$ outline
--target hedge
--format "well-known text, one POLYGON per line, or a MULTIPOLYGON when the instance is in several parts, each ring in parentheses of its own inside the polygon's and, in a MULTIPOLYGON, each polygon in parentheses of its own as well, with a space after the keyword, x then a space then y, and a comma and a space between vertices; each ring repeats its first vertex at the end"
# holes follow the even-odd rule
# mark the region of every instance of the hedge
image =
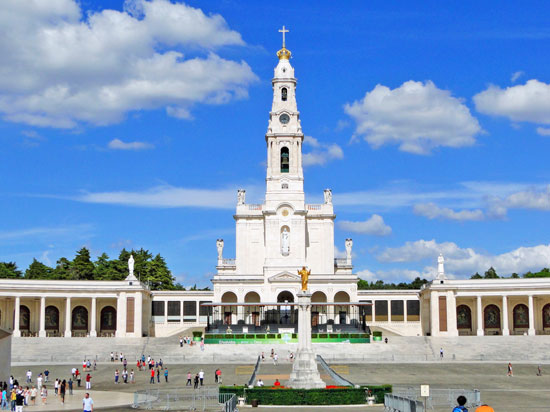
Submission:
POLYGON ((382 335, 382 331, 376 331, 372 332, 372 334, 373 336, 377 336, 381 337, 382 335))
POLYGON ((240 397, 246 396, 248 404, 253 400, 258 400, 260 405, 336 405, 359 404, 366 404, 366 399, 365 390, 369 389, 375 398, 376 403, 384 403, 384 394, 392 392, 392 385, 380 385, 378 386, 363 386, 359 388, 314 389, 293 389, 266 387, 249 389, 242 386, 221 386, 219 389, 220 393, 233 393, 240 397))
POLYGON ((198 338, 202 337, 203 332, 201 331, 194 331, 192 332, 194 337, 200 337, 198 338))

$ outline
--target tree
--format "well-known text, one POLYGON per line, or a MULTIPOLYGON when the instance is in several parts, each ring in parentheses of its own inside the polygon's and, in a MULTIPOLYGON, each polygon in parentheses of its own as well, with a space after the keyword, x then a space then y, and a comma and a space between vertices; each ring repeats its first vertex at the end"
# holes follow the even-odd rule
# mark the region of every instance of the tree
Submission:
POLYGON ((477 272, 473 275, 472 275, 470 279, 482 279, 483 277, 477 272))
POLYGON ((53 269, 42 263, 38 261, 34 258, 32 263, 30 264, 28 269, 25 272, 25 279, 51 279, 53 274, 53 269))
POLYGON ((53 279, 71 279, 73 278, 72 274, 71 261, 64 257, 62 257, 56 262, 56 266, 53 271, 52 276, 53 279))
POLYGON ((175 287, 174 282, 175 279, 172 275, 165 262, 164 258, 157 254, 149 263, 145 277, 142 274, 142 281, 149 282, 151 289, 156 290, 168 289, 172 289, 175 287))
POLYGON ((6 278, 17 279, 22 277, 22 273, 17 267, 16 263, 14 262, 0 262, 0 278, 6 278))
POLYGON ((520 278, 520 276, 516 273, 512 273, 511 278, 516 279, 520 278))
POLYGON ((72 271, 72 278, 78 280, 93 280, 94 276, 94 265, 90 257, 90 251, 85 247, 84 247, 78 251, 71 265, 72 271))
POLYGON ((484 277, 484 279, 496 279, 500 278, 493 267, 491 267, 485 272, 484 277))
POLYGON ((94 265, 94 273, 93 280, 123 280, 126 276, 123 277, 123 275, 117 268, 116 261, 112 261, 106 253, 102 253, 97 259, 94 265))
POLYGON ((526 273, 522 276, 525 278, 535 278, 546 277, 550 277, 550 269, 548 268, 544 268, 540 271, 535 273, 529 272, 526 273))

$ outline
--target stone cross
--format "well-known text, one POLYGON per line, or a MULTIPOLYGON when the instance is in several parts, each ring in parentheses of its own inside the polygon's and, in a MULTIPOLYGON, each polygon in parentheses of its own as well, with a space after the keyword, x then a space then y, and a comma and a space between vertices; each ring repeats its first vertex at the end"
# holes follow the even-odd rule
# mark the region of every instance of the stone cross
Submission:
POLYGON ((290 30, 286 30, 284 25, 283 24, 283 28, 279 30, 278 31, 282 33, 283 39, 283 48, 285 48, 285 33, 288 33, 289 31, 290 30))

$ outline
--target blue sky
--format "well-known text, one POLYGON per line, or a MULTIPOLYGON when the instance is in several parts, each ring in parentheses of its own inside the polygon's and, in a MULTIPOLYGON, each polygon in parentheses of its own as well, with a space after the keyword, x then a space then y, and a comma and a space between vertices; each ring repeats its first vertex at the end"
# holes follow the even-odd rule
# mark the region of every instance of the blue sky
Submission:
POLYGON ((298 80, 297 97, 306 143, 305 187, 309 203, 321 202, 323 188, 333 189, 336 214, 336 248, 344 251, 344 238, 353 236, 355 271, 364 278, 397 281, 432 275, 438 253, 445 253, 449 275, 461 278, 494 266, 499 274, 521 273, 550 266, 550 168, 550 86, 549 65, 550 27, 547 22, 550 6, 545 2, 436 2, 330 1, 284 3, 257 1, 93 1, 52 0, 47 2, 7 0, 0 3, 0 141, 3 155, 0 164, 0 261, 15 261, 25 269, 34 257, 52 266, 60 256, 72 257, 77 249, 87 245, 95 256, 104 251, 116 257, 121 248, 145 248, 165 256, 170 268, 181 283, 207 285, 215 267, 217 237, 226 239, 225 257, 234 256, 234 211, 237 187, 247 188, 249 202, 261 202, 264 188, 265 135, 271 102, 271 79, 282 37, 277 31, 283 24, 291 30, 286 39, 298 80))

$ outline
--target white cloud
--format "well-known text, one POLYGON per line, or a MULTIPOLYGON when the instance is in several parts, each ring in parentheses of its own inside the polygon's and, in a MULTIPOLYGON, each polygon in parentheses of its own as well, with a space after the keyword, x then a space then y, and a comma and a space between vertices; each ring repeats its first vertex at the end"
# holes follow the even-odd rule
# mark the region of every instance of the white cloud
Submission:
POLYGON ((527 84, 509 87, 505 89, 492 85, 485 90, 477 94, 473 98, 477 110, 482 113, 495 116, 502 116, 516 122, 531 122, 545 124, 550 124, 550 85, 534 79, 525 82, 527 84))
POLYGON ((380 236, 385 236, 390 235, 392 231, 391 227, 385 224, 383 218, 379 215, 373 214, 370 218, 364 221, 359 222, 347 221, 340 221, 337 225, 343 230, 344 230, 356 233, 380 236))
POLYGON ((550 184, 544 188, 538 188, 534 187, 509 194, 503 197, 492 197, 488 198, 489 209, 489 213, 496 216, 502 216, 506 215, 508 209, 529 209, 545 211, 550 211, 550 184))
POLYGON ((476 221, 483 220, 485 217, 483 211, 479 209, 471 210, 464 210, 456 211, 450 208, 443 208, 431 202, 429 203, 423 203, 415 205, 413 210, 416 215, 427 217, 429 219, 442 219, 460 221, 476 221))
POLYGON ((525 74, 523 71, 517 71, 513 73, 511 77, 511 81, 512 83, 516 82, 519 78, 525 74))
POLYGON ((544 136, 550 136, 550 128, 548 128, 538 127, 536 130, 539 135, 544 136))
POLYGON ((41 240, 72 238, 89 237, 93 230, 93 226, 89 224, 76 224, 72 225, 42 226, 24 229, 0 231, 0 244, 11 244, 30 240, 34 241, 41 240))
POLYGON ((319 142, 318 140, 310 136, 304 136, 304 146, 309 146, 313 149, 308 153, 303 154, 302 162, 303 166, 324 165, 333 160, 343 159, 344 155, 343 151, 339 145, 335 144, 327 144, 319 142))
POLYGON ((495 255, 478 252, 472 248, 461 248, 453 242, 438 243, 434 240, 427 241, 423 240, 408 242, 403 246, 396 248, 387 248, 377 256, 378 260, 386 262, 415 262, 430 259, 430 265, 424 270, 434 270, 438 254, 443 253, 445 260, 445 269, 451 276, 468 277, 476 272, 483 273, 492 265, 500 275, 509 275, 514 272, 522 274, 528 271, 539 270, 544 267, 548 267, 550 263, 550 245, 540 245, 529 247, 520 247, 511 251, 495 255))
POLYGON ((0 111, 6 120, 26 123, 31 125, 70 128, 80 123, 103 125, 118 122, 130 111, 166 108, 170 115, 189 118, 189 109, 194 103, 218 104, 246 96, 248 85, 257 78, 246 63, 223 59, 212 51, 216 48, 226 45, 244 45, 240 34, 230 29, 222 17, 214 14, 205 14, 202 10, 166 0, 138 0, 127 2, 126 12, 107 9, 98 12, 81 10, 76 0, 25 1, 15 0, 2 0, 0 4, 0 54, 5 57, 0 68, 0 111), (195 53, 191 58, 186 55, 189 49, 195 53))
POLYGON ((378 280, 377 274, 367 269, 363 270, 361 270, 357 272, 357 276, 360 278, 370 282, 378 280))
POLYGON ((108 144, 108 148, 114 150, 143 150, 150 149, 154 148, 154 145, 148 143, 135 141, 136 142, 124 142, 119 139, 112 139, 108 144))
POLYGON ((335 244, 334 249, 334 254, 335 258, 346 258, 347 256, 346 251, 344 250, 340 250, 335 244))
POLYGON ((453 97, 449 91, 437 88, 433 82, 429 81, 425 83, 412 81, 407 81, 394 90, 382 85, 378 85, 371 91, 366 93, 363 99, 345 105, 344 109, 357 123, 355 135, 361 136, 375 148, 391 143, 398 144, 401 151, 417 154, 427 154, 437 147, 459 147, 470 146, 475 143, 475 135, 481 132, 480 125, 460 99, 453 97))

